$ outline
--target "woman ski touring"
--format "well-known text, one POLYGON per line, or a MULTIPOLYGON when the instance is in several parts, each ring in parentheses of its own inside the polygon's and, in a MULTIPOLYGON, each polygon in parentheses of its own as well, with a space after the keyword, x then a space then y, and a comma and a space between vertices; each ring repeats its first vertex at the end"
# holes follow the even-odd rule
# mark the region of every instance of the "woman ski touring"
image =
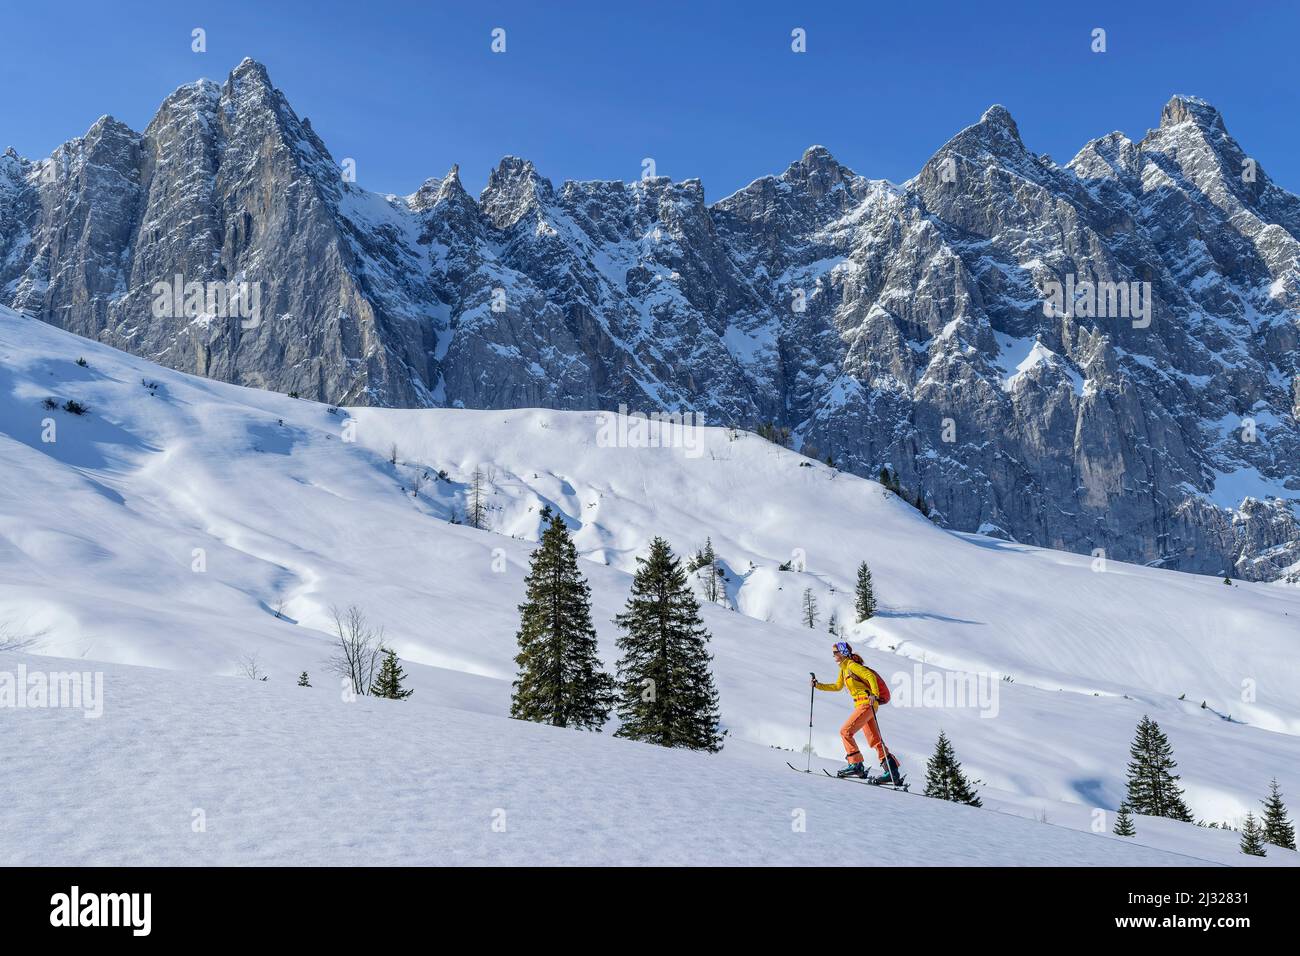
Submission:
POLYGON ((818 690, 836 692, 847 687, 854 701, 855 709, 841 728, 840 734, 846 751, 847 765, 838 772, 837 776, 869 779, 874 783, 887 783, 899 787, 903 779, 898 762, 885 746, 881 737, 876 715, 878 705, 889 701, 889 692, 880 676, 864 663, 847 642, 835 642, 832 655, 839 668, 838 679, 834 684, 822 684, 812 677, 812 686, 818 690), (874 749, 880 761, 883 774, 878 778, 870 778, 866 770, 864 759, 855 742, 855 735, 860 731, 864 732, 868 746, 874 749))

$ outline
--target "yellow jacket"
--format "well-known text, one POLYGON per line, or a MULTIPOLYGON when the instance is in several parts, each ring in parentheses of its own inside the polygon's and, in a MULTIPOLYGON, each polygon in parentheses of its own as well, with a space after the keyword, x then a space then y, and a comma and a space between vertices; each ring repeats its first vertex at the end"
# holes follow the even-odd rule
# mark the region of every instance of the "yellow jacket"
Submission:
POLYGON ((836 692, 847 686, 856 705, 868 703, 871 696, 879 696, 879 686, 873 671, 847 658, 839 664, 838 680, 833 684, 816 683, 817 690, 836 692))

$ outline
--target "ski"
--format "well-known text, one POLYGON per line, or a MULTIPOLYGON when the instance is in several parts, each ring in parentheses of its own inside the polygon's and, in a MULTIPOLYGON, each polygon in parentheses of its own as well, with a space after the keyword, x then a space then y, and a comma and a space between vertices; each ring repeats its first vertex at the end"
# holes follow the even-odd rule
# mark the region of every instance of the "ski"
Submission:
POLYGON ((828 777, 832 779, 849 780, 855 780, 859 782, 867 782, 867 778, 847 777, 841 777, 836 774, 833 774, 823 768, 822 767, 822 772, 828 777))
POLYGON ((827 771, 823 768, 823 772, 829 779, 844 780, 877 787, 883 789, 906 792, 910 792, 910 786, 905 777, 902 786, 897 786, 883 782, 878 778, 869 777, 865 778, 847 777, 839 777, 827 771))
POLYGON ((785 765, 796 772, 810 774, 814 772, 810 770, 802 770, 794 766, 787 761, 785 765))

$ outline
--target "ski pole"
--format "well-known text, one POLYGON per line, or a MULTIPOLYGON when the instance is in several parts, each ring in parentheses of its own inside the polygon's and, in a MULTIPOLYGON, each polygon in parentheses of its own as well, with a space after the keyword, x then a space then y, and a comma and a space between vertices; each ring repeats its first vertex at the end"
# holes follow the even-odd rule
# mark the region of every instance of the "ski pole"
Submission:
MULTIPOLYGON (((880 737, 882 747, 885 749, 887 757, 892 757, 892 753, 885 742, 882 728, 879 719, 879 706, 878 701, 873 701, 873 715, 875 719, 877 731, 880 737)), ((892 780, 892 770, 887 758, 885 764, 886 770, 890 772, 892 780)), ((893 785, 898 786, 895 780, 893 785)))
MULTIPOLYGON (((807 757, 806 764, 806 771, 810 772, 812 732, 813 730, 813 707, 816 689, 813 685, 810 689, 810 702, 809 733, 808 744, 806 750, 807 757)), ((815 673, 810 672, 810 678, 815 683, 815 673)))

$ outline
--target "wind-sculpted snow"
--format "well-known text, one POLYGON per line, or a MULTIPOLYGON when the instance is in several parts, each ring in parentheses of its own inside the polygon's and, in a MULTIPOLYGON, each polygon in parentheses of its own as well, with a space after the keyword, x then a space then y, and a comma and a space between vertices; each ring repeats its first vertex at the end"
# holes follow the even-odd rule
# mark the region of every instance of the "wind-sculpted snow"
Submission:
MULTIPOLYGON (((814 462, 748 433, 560 411, 340 408, 181 374, 0 308, 0 640, 20 640, 24 655, 0 654, 0 704, 7 673, 105 672, 101 717, 42 707, 0 710, 15 732, 0 735, 0 799, 18 823, 0 839, 0 859, 25 862, 338 861, 385 820, 371 863, 498 859, 492 811, 504 808, 526 858, 539 862, 801 862, 823 851, 829 822, 858 809, 905 841, 924 830, 916 863, 959 860, 1149 863, 1151 847, 1207 861, 1241 862, 1235 834, 1140 818, 1137 848, 1090 831, 1123 799, 1129 740, 1144 713, 1155 717, 1173 741, 1189 803, 1199 819, 1239 824, 1276 774, 1286 794, 1300 793, 1300 657, 1294 652, 1300 590, 1146 568, 942 530, 876 483, 814 462), (727 747, 715 760, 507 721, 523 581, 545 504, 559 511, 575 533, 605 667, 615 665, 617 627, 638 557, 659 533, 683 556, 711 541, 725 574, 724 595, 704 607, 727 747), (919 788, 926 758, 942 728, 982 791, 983 813, 789 773, 808 737, 808 671, 830 677, 830 614, 895 691, 881 727, 919 788), (402 658, 416 695, 406 702, 344 704, 326 662, 333 653, 331 607, 360 606, 402 658), (874 619, 854 626, 852 586, 862 560, 872 567, 880 608, 874 619), (694 805, 701 814, 694 841, 668 841, 665 821, 694 805), (503 739, 516 745, 527 784, 516 788, 497 771, 503 739), (485 485, 486 529, 464 525, 474 471, 485 485), (816 629, 800 625, 805 590, 819 605, 816 629), (189 830, 194 807, 208 811, 208 843, 189 830), (797 808, 808 812, 807 843, 790 829, 797 808), (233 677, 251 657, 267 683, 233 677), (83 416, 47 407, 46 399, 84 404, 83 416), (286 801, 300 801, 301 816, 284 825, 286 801), (348 821, 347 805, 373 810, 348 821), (306 670, 315 689, 292 686, 306 670)), ((847 696, 817 695, 813 767, 835 767, 847 696)))
POLYGON ((221 86, 204 80, 173 92, 142 134, 106 117, 43 161, 0 158, 0 302, 180 370, 339 404, 418 407, 695 410, 715 424, 788 426, 796 446, 865 477, 889 466, 912 497, 922 493, 940 525, 1043 546, 1232 578, 1271 580, 1300 573, 1298 317, 1300 313, 1300 199, 1278 186, 1232 137, 1217 110, 1192 96, 1172 97, 1155 128, 1135 142, 1117 131, 1090 142, 1065 167, 1028 150, 1009 111, 997 105, 939 149, 914 178, 899 186, 859 176, 817 145, 788 167, 710 205, 699 180, 552 183, 524 158, 503 158, 477 201, 463 190, 456 167, 405 198, 368 193, 351 160, 335 158, 256 62, 244 60, 221 86), (204 312, 158 317, 152 287, 179 274, 189 282, 257 282, 263 303, 255 325, 204 312))

